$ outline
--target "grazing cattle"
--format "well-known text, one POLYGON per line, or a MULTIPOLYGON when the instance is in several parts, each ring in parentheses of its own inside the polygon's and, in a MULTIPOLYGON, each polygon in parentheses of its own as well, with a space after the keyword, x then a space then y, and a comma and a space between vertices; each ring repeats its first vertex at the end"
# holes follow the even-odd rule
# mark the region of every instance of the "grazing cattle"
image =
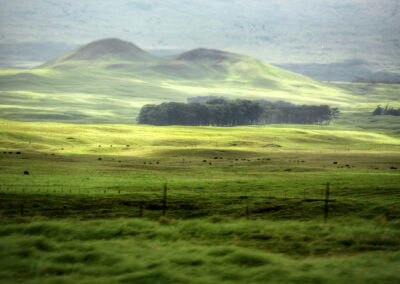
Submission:
POLYGON ((212 165, 211 161, 210 163, 209 161, 209 165, 212 165))
POLYGON ((156 164, 159 164, 161 162, 157 161, 156 164))
POLYGON ((9 154, 13 154, 13 152, 8 152, 9 154))
POLYGON ((204 163, 208 161, 207 160, 203 160, 204 163))
POLYGON ((333 161, 333 164, 337 164, 339 163, 335 161, 334 163, 333 161))
POLYGON ((214 159, 218 159, 218 157, 214 157, 214 159))
POLYGON ((17 155, 21 154, 21 152, 16 152, 17 155))
POLYGON ((397 168, 398 167, 391 166, 390 169, 392 169, 396 170, 397 168))
POLYGON ((103 160, 101 159, 103 158, 98 158, 99 161, 103 160))
POLYGON ((26 175, 29 175, 30 174, 29 171, 24 171, 25 176, 26 175))

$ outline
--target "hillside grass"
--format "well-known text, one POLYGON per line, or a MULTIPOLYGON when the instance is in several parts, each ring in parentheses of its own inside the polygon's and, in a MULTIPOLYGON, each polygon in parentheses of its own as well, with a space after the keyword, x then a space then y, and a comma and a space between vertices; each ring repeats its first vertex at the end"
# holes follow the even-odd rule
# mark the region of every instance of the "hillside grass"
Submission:
POLYGON ((345 126, 319 126, 279 125, 264 127, 187 127, 177 126, 161 127, 138 125, 85 125, 50 123, 0 121, 0 278, 2 283, 280 283, 336 283, 340 281, 359 283, 395 283, 399 281, 400 217, 400 133, 396 130, 384 129, 377 131, 345 126), (324 223, 325 188, 330 182, 329 219, 324 223), (163 187, 167 184, 166 213, 163 217, 163 187))
POLYGON ((339 107, 343 114, 344 122, 360 118, 359 114, 371 113, 377 104, 398 103, 399 85, 329 83, 317 81, 243 56, 232 55, 230 61, 217 63, 208 61, 196 63, 176 60, 172 58, 150 58, 145 61, 134 62, 111 58, 106 58, 93 62, 71 61, 65 62, 57 60, 48 66, 42 68, 29 70, 0 70, 0 117, 3 119, 25 121, 51 121, 75 123, 121 123, 134 124, 139 111, 143 105, 151 103, 156 104, 171 101, 185 102, 188 97, 215 95, 233 99, 237 98, 279 100, 283 100, 299 104, 327 104, 334 107, 339 107))

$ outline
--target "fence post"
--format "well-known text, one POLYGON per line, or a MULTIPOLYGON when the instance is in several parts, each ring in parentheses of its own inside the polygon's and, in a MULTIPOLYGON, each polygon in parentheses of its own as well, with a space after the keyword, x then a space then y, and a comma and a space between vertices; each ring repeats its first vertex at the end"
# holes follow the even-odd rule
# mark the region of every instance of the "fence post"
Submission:
POLYGON ((249 213, 250 215, 249 206, 248 196, 246 196, 246 212, 245 210, 246 219, 249 219, 249 213))
POLYGON ((324 217, 324 221, 326 222, 328 218, 329 202, 329 196, 330 192, 329 191, 330 185, 329 181, 326 185, 326 189, 325 202, 324 217))
POLYGON ((167 210, 166 206, 167 200, 167 183, 164 184, 163 199, 163 211, 162 216, 165 216, 166 214, 166 210, 167 210))
POLYGON ((140 205, 139 208, 139 218, 142 218, 143 216, 143 205, 140 205))

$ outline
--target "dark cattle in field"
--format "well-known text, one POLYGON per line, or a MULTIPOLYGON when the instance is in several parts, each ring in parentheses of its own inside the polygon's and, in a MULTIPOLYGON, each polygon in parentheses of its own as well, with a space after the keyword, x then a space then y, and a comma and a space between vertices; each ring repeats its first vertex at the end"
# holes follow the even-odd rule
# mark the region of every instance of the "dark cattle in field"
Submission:
POLYGON ((393 166, 389 168, 392 169, 396 170, 398 168, 393 166))
POLYGON ((333 161, 333 164, 337 164, 339 163, 335 161, 334 163, 333 161))
POLYGON ((103 160, 101 159, 103 158, 98 158, 99 161, 103 160))
POLYGON ((203 160, 204 163, 208 161, 207 160, 203 160))
POLYGON ((17 155, 21 154, 21 152, 16 152, 17 155))
POLYGON ((29 171, 24 171, 25 176, 26 175, 29 175, 30 174, 29 171))

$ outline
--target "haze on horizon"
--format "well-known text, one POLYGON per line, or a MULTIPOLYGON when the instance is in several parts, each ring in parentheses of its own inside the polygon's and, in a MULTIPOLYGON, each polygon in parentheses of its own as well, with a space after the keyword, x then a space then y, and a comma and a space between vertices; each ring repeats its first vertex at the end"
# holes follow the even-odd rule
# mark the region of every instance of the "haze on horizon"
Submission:
POLYGON ((296 67, 296 63, 305 66, 324 64, 342 69, 349 67, 378 72, 400 73, 400 3, 396 0, 352 0, 344 1, 294 0, 282 1, 204 0, 200 1, 174 0, 170 1, 152 0, 145 1, 135 0, 93 1, 21 0, 0 0, 0 63, 12 61, 35 61, 31 64, 41 63, 60 55, 73 48, 101 38, 119 38, 133 42, 142 48, 160 54, 172 54, 199 47, 214 48, 248 55, 273 64, 296 67))

